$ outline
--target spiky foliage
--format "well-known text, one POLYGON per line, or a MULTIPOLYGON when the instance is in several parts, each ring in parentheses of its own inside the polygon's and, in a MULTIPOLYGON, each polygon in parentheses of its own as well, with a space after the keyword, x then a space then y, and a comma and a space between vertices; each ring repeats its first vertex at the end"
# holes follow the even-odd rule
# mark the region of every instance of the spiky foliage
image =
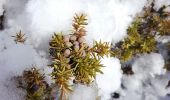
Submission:
POLYGON ((107 42, 102 43, 100 40, 99 42, 95 42, 93 47, 91 48, 91 52, 92 51, 98 55, 100 57, 101 56, 102 57, 107 56, 107 58, 110 54, 110 48, 111 50, 110 46, 111 45, 107 42))
POLYGON ((56 81, 55 82, 60 89, 60 95, 59 100, 66 100, 67 93, 72 91, 71 86, 70 88, 69 80, 70 82, 72 75, 73 77, 72 70, 71 68, 70 70, 70 64, 69 66, 68 61, 66 57, 63 56, 65 55, 60 55, 60 54, 59 52, 54 60, 53 58, 53 63, 49 66, 53 68, 53 72, 51 74, 52 78, 56 81))
POLYGON ((168 17, 170 16, 170 12, 165 11, 165 10, 169 5, 167 6, 165 5, 161 7, 157 10, 154 9, 155 4, 154 6, 155 1, 153 0, 153 3, 152 1, 151 6, 144 8, 145 13, 144 14, 141 18, 143 21, 141 24, 147 33, 154 32, 156 32, 157 35, 170 35, 170 19, 168 17))
POLYGON ((25 34, 23 34, 20 30, 18 33, 17 32, 15 36, 11 36, 15 38, 14 40, 16 43, 21 42, 19 43, 24 43, 26 40, 25 34))
POLYGON ((128 29, 127 31, 127 35, 128 35, 124 40, 120 42, 115 45, 112 53, 112 57, 113 56, 119 57, 122 62, 122 63, 127 61, 131 59, 132 57, 137 55, 138 54, 148 53, 153 52, 157 52, 157 43, 155 39, 155 36, 161 35, 161 36, 170 34, 170 20, 166 17, 170 16, 168 12, 164 12, 164 9, 167 7, 165 6, 162 7, 156 11, 154 8, 154 2, 152 2, 150 6, 144 9, 144 15, 142 16, 137 17, 136 19, 128 29))
POLYGON ((85 25, 87 25, 87 19, 85 15, 83 14, 79 15, 75 14, 77 15, 74 18, 72 26, 73 26, 73 33, 69 35, 62 35, 62 33, 57 34, 55 33, 52 37, 52 39, 49 44, 50 44, 50 54, 52 58, 52 64, 49 66, 54 69, 51 75, 60 89, 60 95, 59 99, 62 100, 66 100, 67 93, 68 93, 73 90, 72 89, 70 84, 68 83, 71 81, 75 83, 80 83, 86 85, 90 84, 95 78, 97 73, 102 73, 101 68, 104 66, 99 62, 101 62, 101 58, 106 55, 108 56, 110 52, 110 47, 109 43, 104 42, 103 44, 100 40, 100 42, 94 42, 94 46, 93 47, 89 47, 85 42, 85 38, 84 37, 86 34, 85 25))
POLYGON ((40 71, 35 68, 31 68, 30 70, 25 70, 22 75, 23 76, 17 76, 16 78, 18 82, 18 87, 24 89, 26 92, 26 100, 53 100, 53 99, 50 94, 52 89, 50 88, 48 84, 45 80, 44 77, 45 79, 44 75, 39 72, 40 71))
POLYGON ((120 42, 121 43, 116 44, 115 48, 113 50, 112 55, 118 57, 123 62, 127 61, 137 54, 148 53, 152 52, 156 50, 156 41, 154 37, 155 36, 149 33, 147 34, 143 34, 143 32, 140 32, 144 30, 139 31, 138 28, 139 30, 140 25, 138 21, 137 21, 135 22, 130 26, 128 30, 127 29, 128 34, 127 38, 123 39, 125 40, 120 42))

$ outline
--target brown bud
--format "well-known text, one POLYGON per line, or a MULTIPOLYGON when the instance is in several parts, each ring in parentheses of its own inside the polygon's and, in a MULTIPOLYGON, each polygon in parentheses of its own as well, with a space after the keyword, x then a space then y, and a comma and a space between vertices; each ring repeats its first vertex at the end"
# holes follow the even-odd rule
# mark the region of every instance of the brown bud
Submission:
POLYGON ((83 43, 85 42, 85 38, 84 37, 80 37, 78 40, 78 42, 83 43))
POLYGON ((81 36, 85 36, 86 34, 86 30, 83 28, 82 27, 79 31, 79 35, 81 36))
POLYGON ((68 35, 64 36, 64 42, 69 42, 70 37, 71 36, 68 35))
POLYGON ((75 41, 76 41, 77 37, 74 35, 73 34, 70 38, 70 40, 75 41))
POLYGON ((78 41, 74 41, 73 44, 75 45, 79 45, 79 42, 78 41))
POLYGON ((80 33, 77 31, 73 34, 78 35, 80 33))
POLYGON ((78 51, 80 47, 78 46, 80 45, 75 45, 74 47, 75 51, 78 51))
POLYGON ((73 44, 71 42, 67 42, 64 44, 68 47, 71 47, 73 44))
POLYGON ((67 49, 64 51, 64 56, 67 57, 69 56, 71 52, 69 51, 71 50, 67 49))

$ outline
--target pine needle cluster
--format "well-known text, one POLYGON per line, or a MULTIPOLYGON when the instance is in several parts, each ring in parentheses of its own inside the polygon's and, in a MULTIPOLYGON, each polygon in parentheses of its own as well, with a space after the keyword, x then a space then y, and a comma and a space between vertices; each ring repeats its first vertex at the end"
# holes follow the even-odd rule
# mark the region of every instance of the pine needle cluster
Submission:
POLYGON ((26 91, 26 97, 25 95, 26 100, 53 100, 53 97, 51 95, 51 90, 52 90, 48 84, 45 80, 44 77, 45 79, 44 75, 39 72, 40 71, 35 68, 31 68, 30 70, 25 70, 21 76, 17 76, 16 78, 18 83, 18 88, 20 88, 26 91))
POLYGON ((123 62, 125 62, 131 59, 132 57, 138 55, 136 54, 149 53, 156 51, 156 45, 157 43, 155 39, 154 35, 150 34, 151 33, 145 34, 139 32, 141 31, 138 31, 138 30, 140 26, 139 22, 137 21, 135 22, 131 25, 127 31, 128 35, 127 38, 126 38, 122 41, 116 44, 114 48, 112 53, 112 56, 116 56, 117 57, 123 62))
POLYGON ((105 56, 109 56, 111 47, 109 43, 103 42, 94 42, 94 43, 93 47, 88 46, 85 39, 86 32, 85 25, 88 25, 86 15, 82 14, 78 15, 77 14, 74 16, 73 25, 72 23, 73 29, 73 33, 72 33, 68 35, 64 35, 61 33, 56 34, 56 32, 52 37, 52 39, 49 44, 50 46, 50 54, 52 58, 52 63, 50 66, 53 70, 52 74, 51 75, 60 89, 60 95, 59 100, 66 100, 67 93, 71 92, 72 90, 70 83, 71 82, 72 83, 88 85, 92 82, 93 82, 95 78, 97 73, 102 73, 101 69, 103 66, 101 63, 101 58, 105 56))
POLYGON ((157 10, 154 9, 154 2, 152 2, 151 6, 144 8, 144 12, 143 16, 141 16, 137 17, 135 21, 132 24, 127 30, 127 34, 128 36, 122 41, 116 44, 112 50, 112 56, 116 56, 117 57, 123 62, 125 62, 129 60, 133 57, 139 54, 147 53, 156 52, 158 51, 157 46, 157 42, 155 38, 156 36, 160 36, 169 35, 170 33, 170 21, 168 18, 170 14, 170 13, 166 12, 165 11, 165 10, 167 6, 164 6, 157 10))
POLYGON ((170 5, 164 5, 157 10, 153 7, 155 7, 155 1, 153 0, 153 3, 152 1, 151 6, 147 7, 144 8, 144 15, 141 17, 140 17, 142 21, 140 22, 142 22, 141 25, 142 26, 141 29, 144 29, 145 33, 148 33, 155 32, 155 34, 163 36, 166 35, 170 35, 170 21, 169 16, 170 18, 170 12, 166 11, 166 8, 170 6, 170 5))
POLYGON ((27 38, 25 37, 25 33, 24 35, 20 30, 18 33, 17 32, 15 36, 11 36, 14 37, 14 40, 17 44, 19 42, 20 43, 24 43, 25 42, 27 38))

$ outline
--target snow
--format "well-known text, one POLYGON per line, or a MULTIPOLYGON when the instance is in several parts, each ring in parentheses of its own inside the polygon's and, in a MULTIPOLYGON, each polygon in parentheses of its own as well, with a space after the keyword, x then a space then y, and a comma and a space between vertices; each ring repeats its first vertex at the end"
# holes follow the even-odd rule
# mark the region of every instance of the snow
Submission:
POLYGON ((152 54, 147 54, 143 55, 138 58, 137 58, 132 66, 132 70, 133 70, 135 74, 131 76, 125 75, 123 75, 122 82, 122 83, 125 88, 121 88, 118 90, 121 95, 121 97, 117 100, 133 100, 131 99, 140 100, 159 100, 159 97, 165 97, 169 92, 170 94, 169 87, 167 87, 169 80, 168 76, 165 72, 164 66, 164 62, 163 58, 160 54, 156 53, 150 53, 152 54))
POLYGON ((156 1, 155 5, 155 9, 156 7, 157 9, 161 7, 163 5, 164 5, 168 6, 170 3, 170 1, 168 0, 154 0, 156 1))
POLYGON ((99 90, 99 94, 101 95, 102 100, 106 100, 110 99, 110 94, 115 91, 120 87, 122 74, 121 71, 121 65, 119 60, 115 58, 105 58, 107 57, 103 58, 101 62, 105 67, 102 68, 103 74, 97 75, 96 78, 96 82, 98 86, 99 90))
POLYGON ((141 56, 143 57, 141 57, 135 61, 135 62, 132 67, 132 68, 135 73, 147 75, 159 75, 165 73, 165 68, 163 71, 164 64, 164 60, 161 54, 153 53, 149 54, 150 55, 146 54, 141 56))
MULTIPOLYGON (((5 9, 5 29, 0 32, 0 94, 1 100, 19 100, 23 100, 23 92, 16 88, 15 83, 11 79, 13 76, 20 75, 24 70, 33 66, 34 65, 38 67, 39 69, 43 69, 46 75, 47 79, 50 84, 51 80, 48 75, 51 70, 47 67, 49 60, 48 55, 48 43, 51 37, 54 32, 66 32, 66 34, 71 33, 70 28, 71 30, 72 19, 75 13, 83 13, 87 14, 88 19, 87 34, 86 39, 90 45, 94 40, 98 41, 100 40, 115 43, 123 39, 126 35, 126 30, 133 20, 133 19, 142 9, 147 3, 147 0, 79 0, 75 1, 71 0, 0 0, 0 16, 5 9), (26 34, 27 40, 24 44, 16 44, 11 36, 14 36, 16 32, 18 32, 21 30, 26 34)), ((142 55, 134 61, 132 68, 135 74, 130 76, 126 75, 122 75, 120 61, 116 58, 103 58, 101 63, 105 66, 102 70, 105 74, 98 74, 96 78, 96 87, 92 86, 76 85, 74 87, 74 91, 69 98, 72 100, 95 100, 96 96, 101 97, 101 100, 106 100, 110 99, 111 93, 116 91, 120 93, 120 100, 160 100, 168 98, 166 94, 170 92, 166 86, 169 80, 168 75, 163 68, 164 64, 163 57, 159 54, 154 53, 142 55), (122 83, 126 89, 121 88, 122 83)), ((170 0, 156 0, 156 7, 158 8, 165 4, 170 4, 170 0)))
POLYGON ((18 45, 13 44, 13 46, 8 47, 0 53, 0 63, 1 67, 0 69, 1 71, 0 76, 3 76, 1 77, 0 78, 1 81, 0 86, 0 94, 1 100, 10 100, 11 96, 13 97, 13 100, 19 100, 20 95, 16 93, 18 93, 19 92, 15 92, 16 91, 15 87, 16 88, 15 84, 12 84, 13 81, 11 79, 12 77, 17 76, 22 74, 23 70, 27 69, 31 67, 36 66, 40 69, 48 64, 45 63, 47 63, 46 59, 41 58, 37 53, 34 48, 30 45, 16 44, 18 45), (14 91, 13 90, 10 89, 14 89, 14 91))
POLYGON ((79 85, 75 85, 74 87, 74 91, 71 96, 70 99, 71 100, 96 100, 97 94, 97 88, 96 90, 95 86, 91 86, 79 85))
POLYGON ((3 7, 4 2, 5 4, 5 0, 0 0, 0 15, 2 15, 4 10, 3 7))
POLYGON ((146 2, 146 0, 140 0, 141 3, 136 2, 135 0, 131 1, 127 0, 124 2, 117 0, 114 1, 110 0, 102 1, 104 0, 96 0, 92 1, 82 0, 74 2, 66 0, 36 0, 30 0, 26 5, 26 13, 29 17, 28 19, 30 22, 28 26, 29 27, 29 31, 32 35, 34 40, 38 42, 41 42, 45 40, 40 40, 44 37, 50 37, 48 36, 54 33, 52 32, 61 32, 59 31, 71 33, 70 32, 70 28, 72 21, 72 19, 75 13, 83 13, 87 14, 88 18, 88 22, 87 31, 88 31, 86 39, 91 43, 95 40, 99 41, 100 40, 111 42, 113 41, 116 42, 122 39, 126 36, 126 30, 128 26, 132 21, 133 17, 139 12, 143 9, 142 8, 146 2), (41 9, 38 8, 40 5, 41 9), (132 6, 135 5, 137 6, 132 6), (121 9, 121 14, 120 12, 121 9))

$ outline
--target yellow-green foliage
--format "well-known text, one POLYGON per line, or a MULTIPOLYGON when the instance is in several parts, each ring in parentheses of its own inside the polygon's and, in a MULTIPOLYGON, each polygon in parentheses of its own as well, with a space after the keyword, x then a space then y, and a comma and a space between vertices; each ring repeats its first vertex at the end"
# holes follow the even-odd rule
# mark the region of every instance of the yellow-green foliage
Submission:
POLYGON ((25 70, 22 75, 23 76, 20 76, 16 77, 18 81, 18 87, 24 89, 26 92, 26 100, 49 100, 53 98, 50 95, 51 88, 48 85, 44 78, 45 78, 44 75, 39 72, 40 71, 35 68, 33 68, 29 70, 25 70))
POLYGON ((83 14, 79 15, 74 16, 73 24, 73 31, 74 32, 69 35, 64 35, 61 33, 56 34, 56 32, 52 37, 52 39, 49 44, 50 44, 50 54, 52 58, 52 63, 49 67, 53 68, 53 73, 52 71, 51 75, 60 89, 60 100, 65 100, 67 95, 70 91, 72 91, 69 81, 71 81, 75 83, 80 83, 86 85, 90 84, 95 78, 97 73, 102 73, 101 68, 104 66, 99 62, 101 62, 101 58, 106 55, 107 56, 109 56, 110 52, 110 47, 109 43, 104 42, 103 44, 100 40, 100 42, 94 42, 94 46, 93 47, 89 47, 85 40, 84 36, 86 35, 85 25, 87 25, 86 18, 87 17, 83 14))
POLYGON ((144 29, 147 30, 145 29, 149 30, 146 32, 150 32, 153 31, 158 32, 157 35, 170 35, 170 21, 169 16, 170 18, 170 12, 165 11, 165 9, 169 6, 165 6, 165 5, 161 7, 157 10, 154 9, 154 2, 152 2, 151 6, 148 7, 144 9, 145 13, 144 14, 141 18, 143 20, 143 24, 142 22, 143 26, 145 23, 145 27, 148 27, 144 29))
POLYGON ((161 8, 156 11, 154 8, 154 2, 153 2, 150 7, 145 8, 144 11, 145 11, 143 15, 144 16, 141 16, 137 17, 130 27, 127 30, 127 34, 128 36, 122 41, 116 44, 112 52, 112 56, 116 56, 117 57, 123 62, 130 60, 132 57, 138 54, 148 53, 157 51, 157 43, 155 39, 155 36, 162 35, 160 36, 166 35, 170 35, 170 20, 167 18, 169 17, 169 13, 164 11, 166 7, 166 6, 161 7, 161 8))
POLYGON ((21 31, 15 34, 17 35, 13 36, 12 37, 16 38, 14 40, 16 43, 21 42, 19 43, 24 43, 26 40, 25 33, 24 35, 21 31))
POLYGON ((127 61, 137 54, 145 53, 149 53, 155 51, 156 49, 156 41, 154 37, 154 35, 147 33, 149 34, 145 34, 139 33, 138 29, 140 24, 139 23, 137 20, 136 22, 135 22, 130 26, 128 30, 127 29, 128 34, 127 38, 126 38, 122 41, 120 43, 116 44, 115 48, 112 53, 112 56, 115 56, 119 58, 122 62, 127 61))

